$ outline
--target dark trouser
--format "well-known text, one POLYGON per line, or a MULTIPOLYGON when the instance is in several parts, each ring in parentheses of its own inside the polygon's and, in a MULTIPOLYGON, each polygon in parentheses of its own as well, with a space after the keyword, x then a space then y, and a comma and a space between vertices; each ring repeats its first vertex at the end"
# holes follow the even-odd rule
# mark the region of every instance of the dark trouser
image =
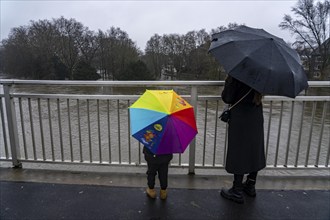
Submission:
POLYGON ((154 156, 149 154, 145 154, 145 160, 147 161, 148 171, 147 169, 147 174, 148 188, 153 189, 155 185, 155 177, 158 172, 158 176, 160 183, 161 190, 162 189, 166 189, 168 184, 168 171, 169 163, 173 157, 174 156, 170 154, 168 155, 160 155, 154 156))
POLYGON ((148 185, 150 189, 153 189, 155 184, 155 177, 157 174, 158 171, 158 176, 160 183, 161 189, 166 189, 168 184, 168 163, 158 164, 152 163, 148 163, 148 167, 147 174, 148 185))

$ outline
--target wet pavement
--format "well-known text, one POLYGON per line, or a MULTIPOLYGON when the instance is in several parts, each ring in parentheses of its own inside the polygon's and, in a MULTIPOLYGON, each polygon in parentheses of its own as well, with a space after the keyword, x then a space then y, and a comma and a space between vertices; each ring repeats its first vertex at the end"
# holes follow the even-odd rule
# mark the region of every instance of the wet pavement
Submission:
POLYGON ((245 204, 237 204, 221 198, 217 189, 193 189, 173 188, 169 189, 168 199, 164 201, 159 199, 150 199, 146 196, 144 187, 127 187, 92 185, 68 184, 5 181, 0 181, 1 192, 0 196, 1 208, 0 218, 4 220, 15 219, 43 219, 47 220, 68 219, 96 219, 160 219, 185 219, 189 220, 196 219, 273 219, 326 220, 330 218, 330 190, 259 190, 256 198, 246 197, 245 204))
POLYGON ((259 175, 257 184, 258 194, 256 198, 245 197, 245 205, 237 204, 220 197, 220 187, 229 187, 233 178, 229 175, 169 175, 168 199, 164 202, 158 198, 154 200, 148 198, 145 193, 146 177, 144 173, 132 173, 128 174, 118 173, 78 172, 66 171, 22 169, 0 168, 0 220, 38 219, 47 220, 68 219, 72 220, 125 219, 171 219, 203 220, 208 219, 273 219, 326 220, 330 219, 330 183, 329 176, 279 176, 259 175))

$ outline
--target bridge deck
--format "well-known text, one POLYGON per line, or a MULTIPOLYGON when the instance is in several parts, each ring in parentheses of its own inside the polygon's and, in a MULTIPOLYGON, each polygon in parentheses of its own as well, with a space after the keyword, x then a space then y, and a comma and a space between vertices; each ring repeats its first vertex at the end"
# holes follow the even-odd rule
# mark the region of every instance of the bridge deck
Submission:
POLYGON ((256 198, 247 198, 244 205, 235 204, 220 197, 219 192, 221 187, 228 187, 231 183, 231 176, 227 175, 190 176, 186 175, 169 175, 169 195, 166 201, 148 199, 144 192, 146 179, 144 174, 99 173, 21 169, 1 168, 0 173, 0 193, 1 210, 0 219, 135 219, 245 219, 329 219, 330 213, 330 192, 328 176, 314 176, 310 177, 296 176, 275 176, 261 175, 258 180, 258 194, 256 198))

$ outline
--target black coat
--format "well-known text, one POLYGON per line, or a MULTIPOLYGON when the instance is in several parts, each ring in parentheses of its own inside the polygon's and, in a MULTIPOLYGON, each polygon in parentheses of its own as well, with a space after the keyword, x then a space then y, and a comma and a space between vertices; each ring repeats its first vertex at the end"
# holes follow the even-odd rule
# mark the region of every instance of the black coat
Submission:
MULTIPOLYGON (((264 148, 264 129, 263 124, 264 122, 262 104, 257 105, 253 101, 256 91, 252 90, 245 98, 230 110, 231 114, 228 126, 228 147, 226 161, 226 166, 225 168, 228 173, 239 174, 244 174, 261 170, 266 166, 264 148)), ((222 98, 225 103, 230 104, 234 104, 244 96, 252 88, 229 76, 226 79, 224 90, 222 92, 222 98)))

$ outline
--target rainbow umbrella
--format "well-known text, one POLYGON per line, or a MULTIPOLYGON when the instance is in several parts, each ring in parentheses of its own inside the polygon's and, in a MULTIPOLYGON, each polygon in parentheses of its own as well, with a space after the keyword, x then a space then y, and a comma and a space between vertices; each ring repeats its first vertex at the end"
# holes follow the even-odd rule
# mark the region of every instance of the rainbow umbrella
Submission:
POLYGON ((130 106, 129 111, 130 115, 131 135, 135 138, 151 151, 155 154, 160 154, 183 153, 191 141, 196 135, 198 133, 193 108, 189 103, 172 90, 146 90, 146 92, 134 103, 130 106))

